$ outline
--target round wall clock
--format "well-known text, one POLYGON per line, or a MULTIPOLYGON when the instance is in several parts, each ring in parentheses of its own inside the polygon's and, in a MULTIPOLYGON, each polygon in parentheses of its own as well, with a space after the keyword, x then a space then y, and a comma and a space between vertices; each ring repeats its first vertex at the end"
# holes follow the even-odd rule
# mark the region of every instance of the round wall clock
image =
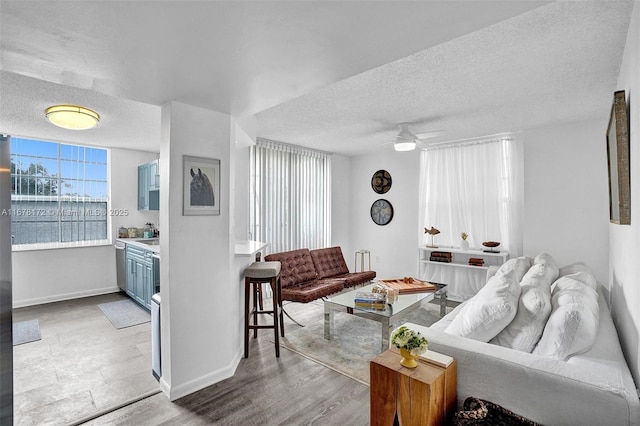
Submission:
POLYGON ((371 180, 371 184, 372 188, 375 192, 379 194, 383 194, 389 191, 391 187, 392 183, 392 179, 390 173, 385 170, 379 170, 374 173, 371 180))
POLYGON ((394 212, 393 213, 393 208, 390 202, 384 199, 377 199, 372 205, 370 211, 370 215, 374 223, 378 225, 386 225, 392 220, 394 212))

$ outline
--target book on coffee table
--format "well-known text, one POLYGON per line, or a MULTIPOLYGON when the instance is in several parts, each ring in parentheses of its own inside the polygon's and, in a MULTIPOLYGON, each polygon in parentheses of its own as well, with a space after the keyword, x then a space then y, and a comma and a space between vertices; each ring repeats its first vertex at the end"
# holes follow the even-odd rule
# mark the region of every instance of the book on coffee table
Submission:
POLYGON ((358 307, 365 308, 380 310, 385 310, 387 301, 386 294, 382 293, 366 292, 357 292, 354 298, 354 306, 358 307))

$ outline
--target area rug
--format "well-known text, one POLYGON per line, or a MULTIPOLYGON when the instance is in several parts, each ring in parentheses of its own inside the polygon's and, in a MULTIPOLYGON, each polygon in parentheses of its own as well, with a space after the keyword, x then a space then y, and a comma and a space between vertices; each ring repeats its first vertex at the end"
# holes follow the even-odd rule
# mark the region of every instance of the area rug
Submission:
POLYGON ((41 336, 39 324, 39 320, 29 320, 25 321, 13 323, 13 345, 15 346, 36 341, 41 340, 41 336))
POLYGON ((97 305, 116 329, 121 329, 145 323, 150 322, 150 313, 131 300, 127 299, 118 301, 107 303, 97 305))
MULTIPOLYGON (((301 327, 286 321, 285 337, 281 339, 281 345, 287 349, 292 351, 367 385, 369 384, 369 361, 381 352, 381 323, 340 312, 336 312, 334 318, 334 326, 331 331, 331 340, 324 339, 324 311, 322 302, 317 301, 303 305, 305 307, 289 312, 306 327, 301 327)), ((413 311, 393 326, 395 327, 407 322, 428 326, 440 319, 440 305, 435 303, 423 303, 421 307, 413 311)))

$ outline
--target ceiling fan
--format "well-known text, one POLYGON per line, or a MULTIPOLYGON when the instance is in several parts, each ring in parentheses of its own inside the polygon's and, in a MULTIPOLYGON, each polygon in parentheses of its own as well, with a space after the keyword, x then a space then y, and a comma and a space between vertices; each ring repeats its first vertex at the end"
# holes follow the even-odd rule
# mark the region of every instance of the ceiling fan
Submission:
POLYGON ((408 122, 404 122, 402 123, 398 123, 399 132, 394 143, 394 149, 397 151, 410 151, 415 149, 418 143, 419 145, 426 146, 423 141, 441 136, 446 132, 442 131, 437 131, 415 134, 408 129, 413 124, 408 122))

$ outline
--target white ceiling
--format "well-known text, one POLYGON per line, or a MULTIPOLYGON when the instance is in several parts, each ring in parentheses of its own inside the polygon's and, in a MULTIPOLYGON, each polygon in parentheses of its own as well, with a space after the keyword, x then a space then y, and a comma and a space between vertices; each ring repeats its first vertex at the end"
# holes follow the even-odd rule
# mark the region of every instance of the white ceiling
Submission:
POLYGON ((349 155, 387 148, 397 132, 393 124, 404 121, 415 122, 414 133, 445 129, 441 141, 523 129, 567 121, 607 117, 616 83, 633 2, 418 1, 290 2, 261 1, 0 1, 0 131, 27 136, 153 151, 159 151, 160 105, 173 100, 238 116, 258 115, 258 136, 349 155), (82 133, 57 129, 44 120, 44 108, 60 102, 83 104, 96 110, 103 116, 99 127, 82 133))

